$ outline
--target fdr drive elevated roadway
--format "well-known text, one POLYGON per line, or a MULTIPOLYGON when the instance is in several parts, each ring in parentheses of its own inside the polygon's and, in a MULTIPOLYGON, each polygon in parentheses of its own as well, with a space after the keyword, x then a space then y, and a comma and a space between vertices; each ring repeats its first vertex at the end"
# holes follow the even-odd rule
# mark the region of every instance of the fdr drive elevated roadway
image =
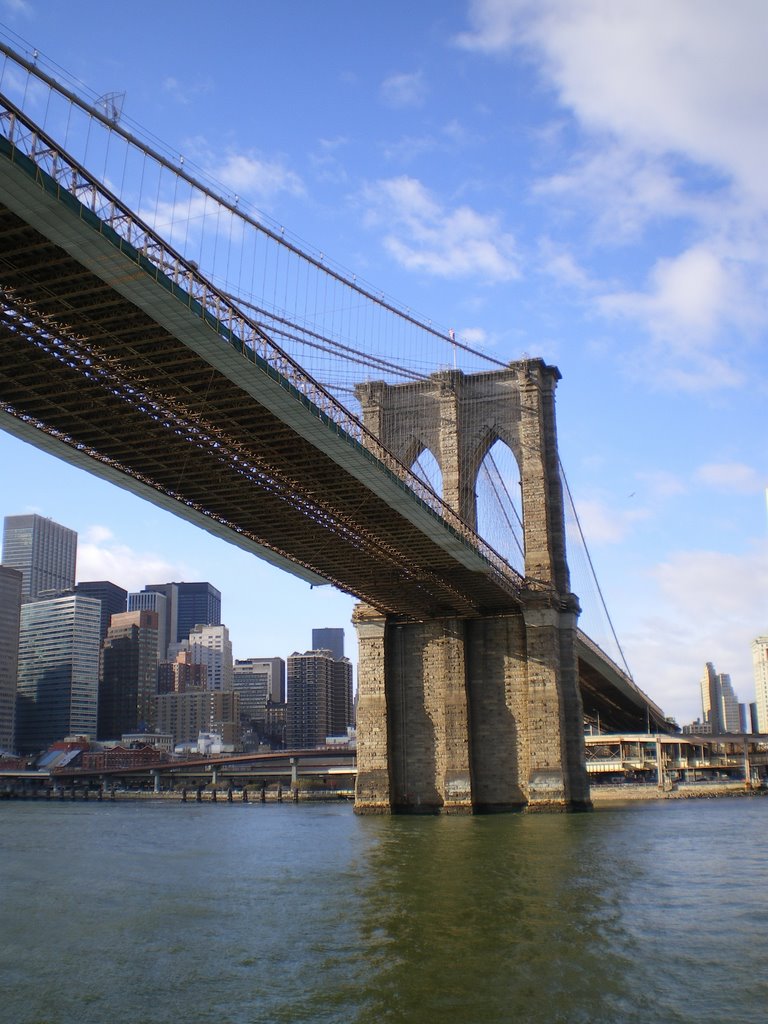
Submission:
MULTIPOLYGON (((314 584, 331 583, 386 615, 416 620, 501 614, 518 605, 531 584, 517 574, 359 423, 188 262, 5 98, 0 99, 0 428, 115 483, 314 584)), ((580 636, 579 651, 585 712, 602 711, 603 721, 621 729, 664 720, 662 714, 600 650, 580 636)))

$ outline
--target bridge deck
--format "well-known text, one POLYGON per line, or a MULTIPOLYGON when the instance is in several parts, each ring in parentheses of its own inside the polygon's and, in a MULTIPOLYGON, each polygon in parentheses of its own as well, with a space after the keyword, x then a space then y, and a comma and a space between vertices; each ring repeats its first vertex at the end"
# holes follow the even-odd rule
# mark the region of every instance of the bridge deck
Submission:
POLYGON ((0 160, 0 281, 4 295, 0 323, 0 394, 5 410, 2 425, 47 448, 65 447, 66 456, 191 518, 253 550, 266 549, 286 568, 293 562, 311 581, 327 581, 384 611, 420 617, 514 608, 515 595, 489 573, 483 559, 355 442, 253 358, 240 353, 190 298, 77 203, 13 152, 0 160), (268 392, 270 407, 254 397, 268 392))

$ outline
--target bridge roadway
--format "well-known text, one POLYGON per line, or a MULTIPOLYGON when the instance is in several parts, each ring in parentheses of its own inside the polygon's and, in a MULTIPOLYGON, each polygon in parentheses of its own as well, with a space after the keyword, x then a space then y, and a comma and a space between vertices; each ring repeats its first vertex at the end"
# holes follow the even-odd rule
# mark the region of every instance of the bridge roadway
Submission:
MULTIPOLYGON (((198 272, 33 125, 8 100, 0 97, 0 372, 0 428, 139 495, 315 584, 331 583, 385 613, 418 619, 503 613, 518 606, 527 584, 433 495, 416 492, 416 480, 350 417, 341 426, 330 396, 287 358, 267 360, 268 339, 198 272)), ((582 637, 585 712, 599 711, 617 727, 630 728, 663 714, 601 651, 582 637)))

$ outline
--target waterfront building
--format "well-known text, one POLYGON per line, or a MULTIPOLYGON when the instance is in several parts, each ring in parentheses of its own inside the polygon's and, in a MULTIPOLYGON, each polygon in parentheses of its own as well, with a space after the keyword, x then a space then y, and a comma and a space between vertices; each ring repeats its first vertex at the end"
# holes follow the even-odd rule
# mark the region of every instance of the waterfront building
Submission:
POLYGON ((138 748, 149 746, 169 754, 173 753, 173 737, 170 733, 148 732, 141 732, 123 733, 119 743, 125 748, 138 748))
POLYGON ((327 650, 331 652, 333 658, 338 660, 344 658, 344 628, 324 628, 312 629, 312 650, 327 650))
POLYGON ((221 626, 221 592, 208 582, 175 582, 162 584, 149 585, 144 588, 144 592, 155 592, 164 594, 168 601, 168 644, 180 643, 188 637, 193 628, 199 625, 221 626))
POLYGON ((682 727, 682 733, 685 735, 712 735, 712 725, 708 722, 703 722, 697 719, 695 721, 682 727))
POLYGON ((732 686, 730 676, 725 673, 716 673, 713 663, 707 663, 701 681, 701 689, 703 721, 710 725, 712 734, 739 733, 741 728, 738 700, 732 686))
POLYGON ((227 626, 221 625, 197 625, 191 629, 188 638, 179 644, 171 646, 170 652, 175 656, 182 651, 188 651, 194 664, 206 665, 208 672, 208 690, 231 690, 233 681, 233 664, 232 647, 227 626))
POLYGON ((233 690, 159 694, 156 698, 156 727, 159 732, 172 734, 176 745, 184 743, 196 743, 200 733, 215 733, 221 735, 224 744, 233 748, 239 743, 240 696, 233 690))
POLYGON ((77 583, 74 589, 76 593, 95 598, 101 601, 100 637, 102 641, 106 638, 112 616, 126 611, 127 603, 127 590, 109 581, 87 581, 77 583))
POLYGON ((53 599, 31 601, 21 605, 17 699, 17 748, 23 752, 35 752, 68 735, 96 736, 99 672, 101 603, 97 600, 80 594, 70 594, 53 599))
POLYGON ((24 600, 72 591, 75 585, 75 575, 78 533, 51 520, 35 514, 4 517, 2 564, 22 572, 22 595, 24 600))
POLYGON ((158 642, 157 657, 158 663, 164 663, 168 657, 168 648, 172 641, 171 630, 173 631, 173 640, 175 644, 176 624, 170 622, 169 599, 163 592, 146 590, 139 592, 132 592, 127 595, 127 610, 132 612, 141 610, 152 611, 157 615, 158 623, 158 642))
POLYGON ((287 684, 288 690, 287 742, 290 748, 308 748, 323 745, 326 736, 344 734, 348 726, 352 724, 352 665, 347 658, 335 659, 328 650, 312 650, 303 654, 295 653, 288 658, 287 684))
POLYGON ((15 751, 15 719, 22 585, 23 577, 21 572, 15 569, 0 565, 0 753, 11 753, 15 751))
POLYGON ((118 740, 124 732, 153 728, 157 684, 157 616, 154 611, 121 612, 113 616, 102 649, 98 715, 98 738, 102 740, 118 740))
POLYGON ((756 714, 758 727, 757 731, 761 733, 768 733, 768 635, 761 635, 754 639, 751 645, 756 699, 756 714))

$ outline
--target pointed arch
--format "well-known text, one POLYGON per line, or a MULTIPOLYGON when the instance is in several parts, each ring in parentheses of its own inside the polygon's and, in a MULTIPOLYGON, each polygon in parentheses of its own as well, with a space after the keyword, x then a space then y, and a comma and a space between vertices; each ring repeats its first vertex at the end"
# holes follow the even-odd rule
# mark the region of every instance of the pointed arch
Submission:
POLYGON ((525 570, 525 549, 520 465, 514 450, 493 431, 488 433, 484 444, 477 449, 479 457, 475 481, 475 490, 477 506, 477 533, 522 574, 525 570))
POLYGON ((411 471, 427 484, 438 496, 443 497, 443 474, 438 460, 429 448, 421 444, 415 456, 410 463, 411 471))

